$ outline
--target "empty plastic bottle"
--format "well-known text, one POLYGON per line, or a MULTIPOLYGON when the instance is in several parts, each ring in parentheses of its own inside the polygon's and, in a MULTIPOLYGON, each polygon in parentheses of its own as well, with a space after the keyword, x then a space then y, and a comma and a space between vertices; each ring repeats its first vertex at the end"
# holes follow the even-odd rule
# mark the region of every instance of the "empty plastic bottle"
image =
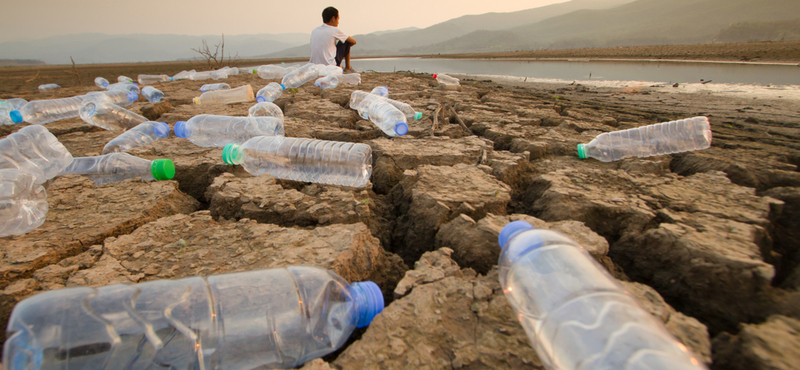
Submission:
POLYGON ((248 112, 248 117, 274 117, 280 119, 282 122, 284 119, 284 115, 280 107, 270 102, 260 102, 251 107, 248 112))
POLYGON ((131 105, 138 100, 138 94, 132 92, 126 91, 105 91, 101 92, 89 92, 83 97, 85 102, 86 99, 97 99, 106 100, 114 104, 118 105, 122 107, 127 107, 131 105))
POLYGON ((228 90, 220 90, 205 92, 200 95, 200 96, 193 99, 194 103, 198 105, 205 104, 230 104, 244 102, 248 102, 255 99, 251 85, 245 85, 240 87, 228 90))
POLYGON ((282 89, 291 88, 297 88, 308 82, 312 81, 318 78, 318 74, 317 65, 309 63, 300 68, 285 75, 282 80, 281 85, 282 89))
POLYGON ((121 76, 118 76, 117 81, 121 83, 132 83, 133 81, 133 79, 129 77, 123 75, 119 75, 121 76))
POLYGON ((234 68, 226 66, 221 69, 225 71, 228 76, 238 75, 239 73, 239 72, 238 68, 234 68))
POLYGON ((56 137, 43 126, 39 125, 33 125, 24 127, 16 132, 0 140, 0 169, 16 169, 32 174, 35 184, 41 184, 52 178, 71 163, 73 158, 67 149, 58 141, 56 137))
POLYGON ((35 229, 44 223, 48 209, 48 204, 46 198, 46 192, 43 186, 36 184, 34 176, 30 173, 14 169, 0 169, 0 237, 25 234, 35 229))
POLYGON ((138 94, 140 93, 140 89, 137 83, 123 82, 112 84, 108 86, 108 91, 121 91, 132 92, 138 94))
POLYGON ((108 142, 103 149, 102 154, 107 154, 117 152, 123 152, 133 148, 144 146, 152 142, 162 138, 166 138, 169 136, 170 128, 166 123, 162 122, 147 121, 136 126, 130 129, 108 142))
POLYGON ((338 75, 337 78, 338 79, 340 84, 345 83, 347 83, 351 85, 360 85, 361 83, 361 75, 358 73, 350 73, 348 74, 338 75))
POLYGON ((374 123, 378 127, 386 134, 391 137, 400 136, 405 135, 408 131, 408 127, 405 115, 399 110, 389 103, 384 100, 386 99, 381 99, 375 101, 369 105, 368 113, 370 121, 374 123))
POLYGON ((446 85, 456 86, 460 84, 460 80, 457 78, 455 78, 445 74, 434 74, 433 77, 435 79, 440 83, 446 85))
POLYGON ((319 87, 323 90, 331 89, 335 88, 339 85, 340 81, 338 77, 341 77, 338 75, 329 75, 324 77, 318 78, 314 83, 315 86, 319 87))
POLYGON ((291 267, 183 278, 179 280, 160 280, 131 285, 118 284, 98 288, 76 287, 48 291, 26 299, 17 304, 11 314, 3 354, 3 368, 11 370, 36 369, 44 370, 67 369, 207 369, 212 370, 287 369, 299 367, 306 362, 333 352, 345 343, 355 328, 367 327, 384 308, 380 287, 369 281, 350 284, 334 272, 314 266, 289 266, 291 267))
POLYGON ((106 89, 109 85, 109 81, 106 79, 102 77, 96 77, 94 80, 95 85, 101 88, 106 89))
POLYGON ((211 71, 210 70, 212 79, 216 80, 221 79, 227 79, 228 77, 228 71, 226 70, 213 70, 215 71, 211 71))
POLYGON ((191 75, 195 73, 197 71, 193 70, 187 71, 185 70, 178 73, 172 77, 173 81, 190 79, 191 75))
POLYGON ((0 100, 0 124, 5 125, 11 125, 15 123, 12 120, 9 115, 12 110, 18 110, 28 103, 25 99, 13 98, 12 99, 0 100))
POLYGON ((368 93, 364 91, 356 90, 351 93, 351 97, 349 103, 351 109, 359 110, 363 107, 368 106, 372 99, 373 99, 377 96, 382 96, 375 93, 378 88, 374 88, 372 93, 368 93))
POLYGON ((163 74, 161 75, 138 75, 137 80, 140 85, 145 85, 163 82, 173 81, 172 77, 163 74))
POLYGON ((238 67, 239 73, 242 74, 256 74, 259 67, 260 66, 253 66, 251 67, 238 67))
POLYGON ((254 73, 258 74, 262 79, 281 79, 289 73, 295 71, 298 67, 289 67, 274 65, 263 65, 258 67, 257 67, 254 73))
POLYGON ((380 96, 373 93, 368 94, 362 91, 354 91, 351 95, 350 106, 358 111, 359 115, 365 120, 369 120, 369 105, 373 102, 379 100, 385 101, 394 106, 403 113, 408 121, 419 119, 422 117, 422 113, 414 110, 412 106, 406 103, 380 96))
POLYGON ((174 132, 177 137, 186 138, 196 145, 204 147, 221 147, 231 143, 240 144, 253 137, 260 136, 284 136, 283 120, 275 117, 238 117, 211 115, 204 114, 193 117, 187 121, 180 121, 175 124, 174 132))
POLYGON ((228 164, 242 166, 246 171, 255 176, 268 174, 277 178, 296 181, 357 187, 362 187, 368 184, 372 171, 372 160, 371 147, 365 144, 274 136, 259 136, 248 140, 242 144, 229 144, 223 148, 223 161, 228 164))
POLYGON ((103 100, 89 99, 85 99, 81 105, 79 110, 81 119, 87 123, 110 131, 125 130, 132 128, 148 120, 147 118, 119 106, 103 100))
POLYGON ((136 157, 126 153, 113 153, 105 155, 75 158, 69 166, 57 175, 82 175, 89 178, 97 185, 139 177, 144 181, 166 180, 173 179, 175 172, 174 163, 168 159, 161 159, 149 160, 136 157))
POLYGON ((9 112, 9 116, 13 123, 18 123, 25 122, 33 124, 45 124, 60 120, 78 117, 80 106, 85 96, 74 96, 76 97, 33 101, 29 102, 19 109, 9 112))
POLYGON ((231 89, 230 85, 226 83, 216 83, 212 84, 206 84, 199 88, 199 90, 203 92, 219 90, 227 90, 231 89))
POLYGON ((258 91, 256 95, 256 102, 273 102, 282 95, 283 88, 279 83, 271 82, 266 86, 258 91))
POLYGON ((533 346, 546 368, 552 370, 589 370, 641 369, 662 370, 674 369, 699 370, 706 368, 687 349, 670 335, 659 320, 638 305, 636 299, 627 293, 581 246, 562 234, 544 229, 535 229, 525 221, 515 221, 505 226, 498 237, 502 250, 499 260, 499 279, 506 297, 514 309, 533 346))
POLYGON ((190 75, 189 74, 189 79, 195 81, 211 79, 213 78, 216 79, 215 80, 219 78, 214 78, 213 72, 214 71, 205 71, 201 72, 195 72, 190 75))
POLYGON ((41 91, 45 91, 52 90, 58 88, 60 88, 60 85, 54 84, 41 84, 43 85, 39 85, 38 88, 41 91))
POLYGON ((164 96, 163 92, 151 86, 144 86, 141 91, 142 94, 149 102, 156 103, 162 100, 164 96))
POLYGON ((590 157, 605 162, 620 160, 626 157, 646 157, 698 150, 709 148, 712 140, 712 134, 707 117, 701 116, 682 120, 666 122, 632 129, 601 134, 589 143, 578 145, 578 153, 580 158, 584 159, 590 157))
POLYGON ((333 65, 322 65, 318 64, 317 67, 319 76, 322 77, 333 75, 341 75, 343 74, 343 70, 341 67, 333 65))
POLYGON ((384 97, 388 97, 389 93, 388 87, 384 86, 380 86, 373 88, 370 93, 376 95, 384 97))

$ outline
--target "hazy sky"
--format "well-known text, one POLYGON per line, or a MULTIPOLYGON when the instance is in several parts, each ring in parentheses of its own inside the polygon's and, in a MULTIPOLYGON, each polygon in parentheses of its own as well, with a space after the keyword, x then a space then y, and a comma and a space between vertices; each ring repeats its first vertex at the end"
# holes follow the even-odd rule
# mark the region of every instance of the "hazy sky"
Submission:
POLYGON ((197 35, 276 33, 299 32, 308 33, 321 23, 321 10, 328 6, 335 6, 341 13, 340 29, 351 35, 410 27, 425 27, 463 15, 522 10, 567 1, 563 0, 511 0, 489 1, 439 0, 402 0, 398 1, 346 0, 333 1, 297 0, 270 1, 266 0, 192 0, 27 0, 23 1, 6 1, 3 7, 4 18, 0 24, 0 42, 28 38, 37 39, 56 35, 92 32, 111 34, 125 34, 138 33, 157 34, 161 33, 197 35))

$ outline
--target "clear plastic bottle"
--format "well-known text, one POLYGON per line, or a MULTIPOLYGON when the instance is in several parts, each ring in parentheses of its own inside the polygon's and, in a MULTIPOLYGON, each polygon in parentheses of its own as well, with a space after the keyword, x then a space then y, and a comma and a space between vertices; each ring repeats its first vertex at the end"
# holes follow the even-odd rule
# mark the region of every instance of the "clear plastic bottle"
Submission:
POLYGON ((282 119, 271 117, 238 117, 211 115, 204 114, 193 117, 187 121, 180 121, 175 124, 174 130, 177 137, 186 138, 196 145, 203 147, 221 147, 231 143, 240 144, 253 137, 260 136, 284 136, 284 128, 282 119))
POLYGON ((109 86, 109 81, 106 79, 102 77, 96 77, 94 80, 95 85, 98 87, 105 89, 109 86))
POLYGON ((78 117, 80 106, 85 96, 82 95, 68 98, 54 99, 33 101, 29 102, 19 109, 9 112, 9 116, 13 123, 18 123, 25 122, 33 124, 41 124, 41 125, 60 120, 78 117))
POLYGON ((300 68, 289 73, 284 76, 281 83, 281 87, 284 89, 289 88, 298 88, 304 84, 308 82, 313 81, 318 78, 318 74, 317 65, 309 63, 300 68))
POLYGON ((550 370, 600 370, 633 369, 666 370, 670 369, 693 370, 705 369, 698 359, 668 333, 661 322, 639 306, 635 298, 628 294, 581 246, 562 234, 548 230, 534 228, 524 221, 515 221, 505 226, 498 239, 502 249, 499 261, 499 280, 509 303, 517 311, 520 322, 545 367, 550 370))
POLYGON ((57 175, 82 175, 87 177, 97 185, 133 178, 141 177, 142 181, 168 180, 173 178, 175 173, 174 163, 168 159, 161 159, 149 160, 136 157, 126 153, 113 153, 105 155, 75 158, 69 166, 57 175))
POLYGON ((84 96, 84 100, 89 99, 101 99, 106 100, 114 104, 118 105, 122 107, 127 107, 131 105, 138 100, 138 94, 132 92, 120 91, 106 91, 100 92, 94 91, 96 92, 89 92, 84 96))
POLYGON ((121 91, 132 92, 138 94, 140 93, 140 89, 137 83, 120 82, 113 84, 109 85, 108 91, 121 91))
POLYGON ((17 169, 31 174, 35 179, 35 183, 41 184, 52 178, 71 163, 73 158, 67 149, 58 141, 56 137, 43 126, 39 125, 33 125, 24 127, 0 140, 0 169, 17 169))
POLYGON ((117 81, 120 83, 133 83, 133 79, 129 77, 123 75, 119 75, 121 76, 118 76, 117 81))
POLYGON ((156 83, 173 81, 172 77, 163 74, 161 75, 138 75, 137 80, 140 85, 147 85, 156 83))
POLYGON ((256 68, 255 72, 263 79, 281 79, 287 74, 293 71, 293 69, 291 69, 276 65, 263 65, 256 68))
POLYGON ((376 95, 383 97, 388 97, 389 93, 388 87, 384 86, 380 86, 373 88, 370 93, 376 95))
POLYGON ((456 86, 460 84, 460 80, 457 78, 455 78, 445 74, 434 74, 433 77, 435 79, 440 83, 445 85, 456 86))
POLYGON ((283 88, 279 83, 271 82, 266 86, 258 91, 256 95, 256 101, 260 103, 261 102, 273 102, 277 99, 282 95, 283 88))
POLYGON ((248 112, 248 117, 274 117, 280 119, 282 122, 284 119, 284 115, 280 107, 270 102, 260 102, 251 107, 248 112))
POLYGON ((260 136, 252 138, 241 144, 229 144, 224 147, 222 156, 224 163, 232 165, 241 165, 248 172, 254 176, 266 174, 282 179, 305 182, 356 187, 362 187, 368 184, 372 171, 372 159, 371 148, 366 144, 273 136, 260 136))
POLYGON ((39 85, 38 88, 41 91, 47 91, 57 89, 55 88, 60 88, 60 85, 54 84, 41 84, 43 85, 39 85))
POLYGON ((156 103, 162 100, 164 96, 163 92, 151 86, 144 86, 141 91, 142 94, 149 102, 156 103))
POLYGON ((318 73, 319 77, 323 77, 333 75, 341 75, 343 74, 343 70, 341 67, 333 65, 321 65, 317 64, 318 73))
POLYGON ((196 72, 195 70, 191 70, 189 71, 183 70, 172 77, 173 81, 190 79, 191 76, 196 72))
POLYGON ((46 192, 43 186, 36 184, 34 176, 26 172, 14 169, 0 169, 0 237, 25 234, 44 224, 48 208, 46 197, 46 192))
POLYGON ((193 99, 194 103, 198 105, 205 104, 230 104, 253 101, 255 99, 251 85, 245 85, 240 87, 228 90, 219 90, 202 93, 200 96, 193 99))
POLYGON ((219 90, 230 90, 231 88, 229 84, 225 83, 215 83, 213 84, 206 84, 200 87, 199 89, 201 92, 205 92, 219 90))
POLYGON ((590 157, 605 162, 620 160, 626 157, 646 157, 698 150, 709 148, 712 140, 712 134, 707 117, 701 116, 682 120, 666 122, 632 129, 601 134, 589 143, 578 145, 578 153, 580 158, 584 159, 590 157))
POLYGON ((218 70, 210 71, 211 73, 211 78, 214 80, 223 79, 227 79, 228 77, 228 71, 223 69, 218 70))
POLYGON ((226 66, 221 69, 224 70, 225 70, 227 75, 229 76, 238 75, 239 73, 239 72, 238 68, 234 68, 226 66))
POLYGON ((376 95, 377 96, 381 96, 373 93, 369 93, 360 90, 356 90, 351 93, 351 97, 349 103, 350 108, 356 110, 360 110, 363 106, 367 106, 371 102, 370 99, 374 99, 376 95))
POLYGON ((162 138, 166 138, 169 136, 170 128, 166 123, 162 122, 147 121, 136 126, 130 129, 108 142, 103 148, 102 155, 118 152, 123 152, 133 148, 144 146, 152 142, 162 138))
POLYGON ((383 309, 384 303, 379 286, 369 281, 350 284, 334 272, 314 266, 289 266, 291 267, 183 278, 179 280, 158 280, 132 285, 117 284, 98 288, 76 287, 48 291, 26 299, 17 304, 11 314, 3 354, 3 368, 10 370, 36 369, 43 370, 68 369, 206 369, 211 370, 290 369, 333 352, 345 343, 355 328, 366 328, 383 309))
POLYGON ((338 87, 340 81, 338 77, 342 77, 339 75, 327 75, 327 76, 319 78, 314 82, 314 85, 321 88, 323 90, 332 89, 338 87))
MULTIPOLYGON (((189 77, 190 80, 197 81, 211 79, 214 77, 213 74, 214 71, 205 71, 201 72, 196 72, 192 73, 189 77)), ((219 78, 214 78, 215 80, 219 78)))
POLYGON ((391 137, 400 136, 405 135, 408 131, 408 127, 405 115, 399 110, 389 103, 384 98, 373 102, 369 105, 368 112, 369 119, 386 134, 391 137))
POLYGON ((25 99, 13 98, 12 99, 0 100, 0 125, 10 125, 14 124, 14 123, 9 115, 11 111, 21 109, 24 105, 28 103, 25 99))
MULTIPOLYGON (((347 83, 351 85, 360 85, 361 83, 361 77, 360 73, 348 73, 350 74, 345 74, 337 76, 338 79, 340 84, 343 83, 347 83)), ((387 92, 388 94, 388 89, 387 92)))
POLYGON ((88 124, 112 131, 121 130, 127 130, 149 120, 142 116, 108 101, 95 99, 85 99, 80 106, 79 113, 82 120, 88 124))
POLYGON ((239 73, 242 74, 256 74, 259 67, 260 66, 252 66, 250 67, 238 67, 239 73))

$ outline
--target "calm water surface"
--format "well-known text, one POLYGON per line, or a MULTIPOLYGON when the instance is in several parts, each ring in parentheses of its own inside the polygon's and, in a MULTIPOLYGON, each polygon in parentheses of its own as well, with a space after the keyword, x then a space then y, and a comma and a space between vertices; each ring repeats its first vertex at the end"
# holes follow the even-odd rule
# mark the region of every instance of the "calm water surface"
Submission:
POLYGON ((513 61, 406 58, 376 58, 353 60, 355 68, 360 71, 373 70, 377 72, 410 71, 421 73, 438 73, 500 75, 545 79, 555 79, 569 81, 579 80, 618 81, 642 81, 684 83, 697 83, 703 80, 711 80, 715 83, 765 85, 800 85, 800 66, 717 63, 651 62, 591 61, 513 61))

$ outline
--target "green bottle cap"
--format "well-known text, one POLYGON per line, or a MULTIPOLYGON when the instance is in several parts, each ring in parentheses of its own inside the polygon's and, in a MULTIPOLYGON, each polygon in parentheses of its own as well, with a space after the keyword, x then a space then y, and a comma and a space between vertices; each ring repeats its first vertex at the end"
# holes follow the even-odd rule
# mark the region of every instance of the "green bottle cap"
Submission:
POLYGON ((414 119, 416 119, 417 120, 422 118, 422 112, 415 112, 414 119))
POLYGON ((577 148, 578 152, 578 155, 580 159, 585 159, 587 158, 586 147, 585 149, 585 144, 578 144, 577 148))
POLYGON ((155 180, 168 180, 173 178, 175 174, 175 167, 173 162, 169 159, 156 159, 152 161, 151 172, 155 180))
POLYGON ((238 144, 227 144, 223 149, 222 159, 224 163, 231 165, 236 165, 242 163, 242 151, 239 149, 240 145, 238 144))

